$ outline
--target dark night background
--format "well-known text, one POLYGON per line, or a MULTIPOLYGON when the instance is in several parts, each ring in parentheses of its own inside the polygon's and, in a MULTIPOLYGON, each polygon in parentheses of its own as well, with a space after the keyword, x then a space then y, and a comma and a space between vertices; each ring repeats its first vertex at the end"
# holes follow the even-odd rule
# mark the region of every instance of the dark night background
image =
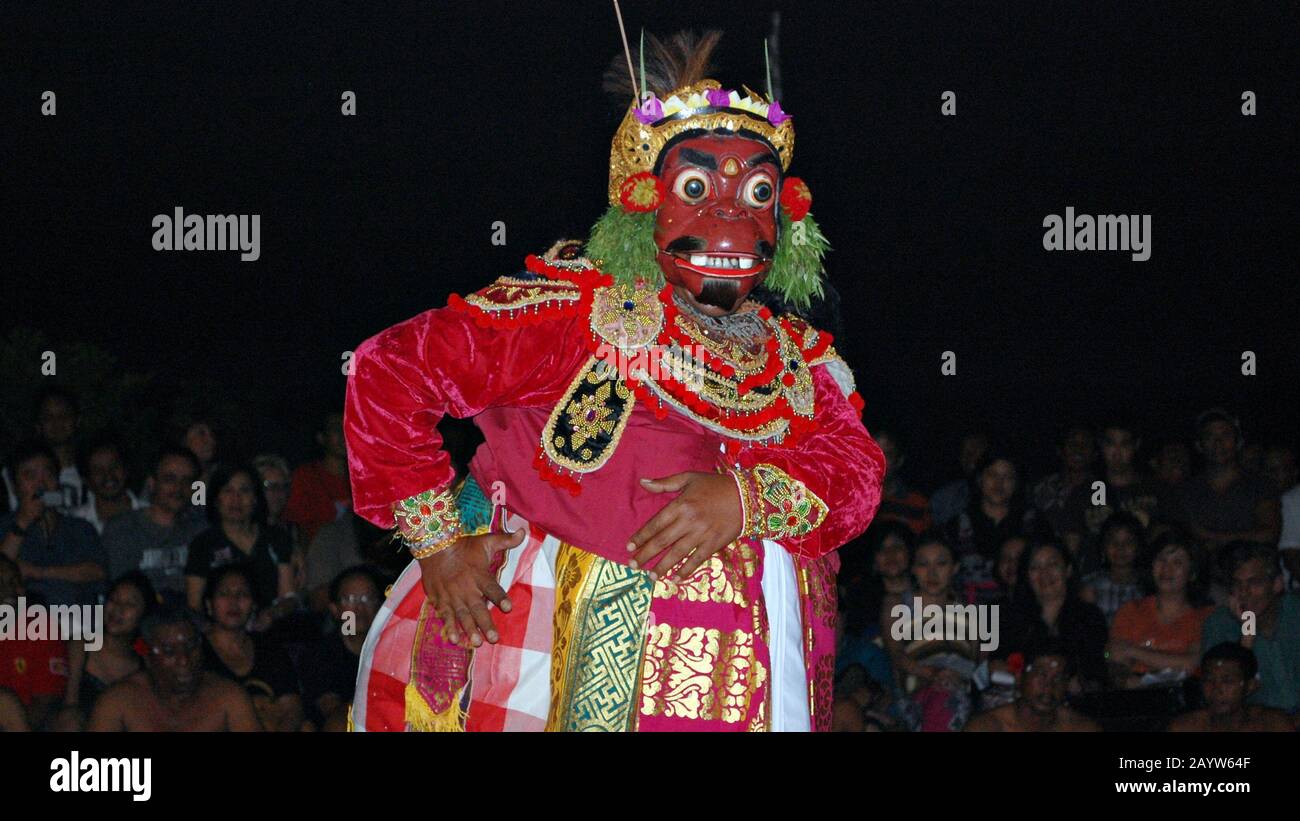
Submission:
MULTIPOLYGON (((629 37, 693 27, 724 28, 716 76, 727 86, 763 87, 762 40, 780 9, 781 105, 796 118, 795 173, 811 185, 814 212, 834 247, 827 269, 844 300, 840 349, 857 371, 869 426, 896 425, 909 437, 914 478, 926 486, 954 472, 956 439, 969 427, 989 424, 1049 469, 1054 431, 1066 421, 1119 413, 1140 419, 1145 433, 1189 435, 1196 412, 1222 402, 1242 414, 1248 437, 1295 439, 1298 367, 1296 261, 1300 8, 1297 4, 657 2, 625 0, 629 37), (1141 264, 1122 252, 1044 252, 1042 218, 1070 206, 1080 213, 1151 213, 1153 257, 1141 264), (939 116, 942 91, 958 93, 958 117, 939 116), (1258 116, 1240 115, 1242 90, 1257 93, 1258 116), (940 376, 942 351, 957 353, 958 376, 940 376), (1240 375, 1242 351, 1258 354, 1258 376, 1240 375)), ((117 356, 119 368, 167 380, 210 379, 254 421, 241 444, 306 457, 319 408, 342 400, 341 354, 380 329, 508 272, 561 236, 583 236, 604 208, 609 140, 623 110, 600 91, 600 73, 622 46, 608 1, 562 3, 321 3, 120 4, 75 12, 27 4, 0 12, 0 176, 4 251, 0 330, 36 329, 53 348, 86 341, 117 356), (153 252, 151 218, 178 205, 188 213, 260 213, 262 259, 244 264, 235 252, 153 252), (58 93, 57 117, 39 117, 40 93, 58 93), (342 91, 357 92, 358 117, 340 116, 342 91), (506 223, 508 245, 491 245, 491 224, 506 223)), ((37 383, 34 360, 0 376, 26 397, 37 383)))

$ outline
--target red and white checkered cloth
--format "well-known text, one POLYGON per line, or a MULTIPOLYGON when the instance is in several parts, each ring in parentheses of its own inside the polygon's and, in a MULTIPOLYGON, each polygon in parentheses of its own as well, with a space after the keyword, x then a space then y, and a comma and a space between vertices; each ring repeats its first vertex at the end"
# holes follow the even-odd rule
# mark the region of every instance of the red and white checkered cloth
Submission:
MULTIPOLYGON (((500 639, 497 644, 485 644, 473 652, 469 676, 470 701, 466 726, 467 731, 539 731, 545 729, 550 703, 550 682, 555 586, 554 567, 560 541, 536 528, 531 528, 523 545, 509 551, 498 578, 513 604, 510 614, 489 608, 500 639)), ((353 731, 405 731, 405 688, 411 677, 411 658, 424 596, 418 563, 413 561, 399 578, 373 622, 362 651, 352 715, 353 731)), ((529 524, 521 518, 498 510, 492 530, 514 531, 529 524)))

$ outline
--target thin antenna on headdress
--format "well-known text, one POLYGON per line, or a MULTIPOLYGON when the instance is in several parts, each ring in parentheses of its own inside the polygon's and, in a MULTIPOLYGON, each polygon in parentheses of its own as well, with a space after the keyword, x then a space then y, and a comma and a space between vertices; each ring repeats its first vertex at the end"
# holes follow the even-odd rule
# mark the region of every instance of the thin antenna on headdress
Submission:
POLYGON ((771 60, 768 66, 769 99, 774 100, 782 97, 782 83, 780 65, 780 52, 779 33, 781 16, 779 11, 773 11, 771 18, 771 33, 770 38, 771 60))
POLYGON ((634 94, 634 98, 639 105, 641 101, 630 54, 630 47, 629 47, 619 5, 618 0, 613 0, 613 3, 618 21, 628 67, 629 73, 633 88, 634 94))
POLYGON ((765 37, 764 42, 764 52, 766 76, 766 81, 767 95, 769 102, 774 100, 772 85, 771 69, 768 48, 768 41, 765 37))
MULTIPOLYGON (((643 26, 641 32, 639 54, 640 80, 640 86, 642 94, 646 93, 645 64, 645 34, 643 26)), ((643 101, 638 98, 638 105, 643 101)))

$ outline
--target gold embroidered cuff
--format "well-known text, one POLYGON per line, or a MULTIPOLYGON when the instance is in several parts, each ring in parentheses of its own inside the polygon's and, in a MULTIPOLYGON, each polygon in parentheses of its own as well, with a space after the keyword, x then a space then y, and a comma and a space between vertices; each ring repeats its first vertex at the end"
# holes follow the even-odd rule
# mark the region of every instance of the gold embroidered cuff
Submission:
POLYGON ((755 487, 750 477, 749 472, 742 468, 733 468, 728 470, 737 484, 742 513, 742 523, 741 538, 762 538, 757 530, 760 520, 758 513, 759 504, 755 487))
POLYGON ((800 481, 795 479, 774 465, 760 463, 751 468, 735 468, 731 471, 736 480, 740 494, 744 522, 741 536, 746 538, 779 540, 804 536, 820 525, 829 512, 826 504, 800 481))
POLYGON ((450 489, 439 492, 428 490, 394 503, 393 512, 398 531, 413 557, 419 560, 434 555, 449 546, 462 536, 459 512, 453 493, 450 489))

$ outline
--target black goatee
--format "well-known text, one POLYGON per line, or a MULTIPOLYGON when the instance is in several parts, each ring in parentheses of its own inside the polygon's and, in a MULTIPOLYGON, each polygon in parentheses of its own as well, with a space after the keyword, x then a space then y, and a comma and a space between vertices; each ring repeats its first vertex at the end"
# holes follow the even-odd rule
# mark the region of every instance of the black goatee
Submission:
POLYGON ((730 312, 735 309, 740 298, 740 291, 739 284, 735 280, 715 279, 710 278, 703 282, 700 293, 695 298, 698 303, 713 306, 730 312))

